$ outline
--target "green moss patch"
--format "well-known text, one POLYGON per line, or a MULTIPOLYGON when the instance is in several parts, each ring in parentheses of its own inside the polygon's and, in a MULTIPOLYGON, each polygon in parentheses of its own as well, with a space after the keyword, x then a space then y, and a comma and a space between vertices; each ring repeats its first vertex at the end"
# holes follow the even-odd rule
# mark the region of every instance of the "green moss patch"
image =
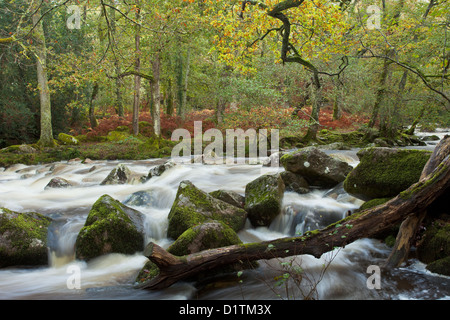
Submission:
POLYGON ((399 193, 418 181, 422 171, 431 154, 430 151, 381 148, 366 148, 357 153, 361 162, 350 173, 344 182, 344 187, 347 192, 365 200, 380 198, 394 197, 399 193))
POLYGON ((104 195, 95 202, 90 211, 84 226, 79 233, 76 242, 76 255, 78 259, 88 260, 105 254, 112 253, 132 254, 143 250, 144 238, 139 225, 135 222, 142 218, 138 217, 140 213, 136 211, 131 213, 132 217, 125 211, 127 207, 116 200, 107 195, 104 195))
POLYGON ((52 220, 44 215, 35 212, 27 213, 21 213, 12 211, 5 208, 0 208, 0 267, 20 265, 45 265, 48 263, 47 244, 47 238, 48 228, 52 220))
POLYGON ((168 216, 169 220, 168 232, 168 236, 173 239, 177 239, 184 231, 196 225, 211 219, 220 221, 226 224, 236 231, 240 230, 244 225, 247 214, 244 210, 217 199, 205 192, 199 189, 188 181, 182 181, 178 189, 176 197, 168 216))

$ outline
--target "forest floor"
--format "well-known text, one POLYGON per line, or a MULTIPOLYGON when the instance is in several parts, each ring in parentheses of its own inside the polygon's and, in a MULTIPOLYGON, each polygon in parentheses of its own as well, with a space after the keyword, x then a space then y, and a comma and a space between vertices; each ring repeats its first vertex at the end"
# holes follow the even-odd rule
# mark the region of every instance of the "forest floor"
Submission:
MULTIPOLYGON (((121 117, 114 115, 104 117, 100 119, 98 125, 95 129, 87 128, 83 129, 74 128, 70 131, 80 142, 76 145, 66 145, 55 138, 56 148, 39 148, 36 144, 11 146, 0 150, 0 166, 5 167, 19 163, 29 165, 72 160, 70 159, 113 160, 141 160, 145 159, 170 157, 172 148, 179 142, 171 141, 171 133, 178 128, 184 128, 193 133, 194 121, 201 121, 203 133, 210 128, 217 128, 214 110, 204 110, 191 112, 184 121, 175 116, 170 117, 164 114, 161 119, 162 137, 154 137, 149 112, 140 114, 140 132, 138 136, 131 135, 132 127, 131 114, 121 117)), ((333 120, 331 108, 325 108, 321 111, 319 121, 321 125, 318 134, 318 144, 328 144, 334 142, 345 142, 351 146, 358 146, 362 135, 361 129, 369 121, 367 116, 341 112, 341 117, 337 120, 333 120)), ((297 132, 280 134, 280 149, 286 149, 307 146, 301 141, 305 131, 304 129, 297 132)), ((280 119, 270 119, 276 114, 268 114, 266 118, 260 119, 261 123, 254 123, 255 127, 261 128, 263 123, 275 123, 280 119)), ((230 129, 241 128, 245 130, 253 124, 234 122, 230 124, 230 129)), ((306 108, 298 113, 300 119, 308 121, 310 110, 306 108)), ((286 113, 292 112, 293 108, 286 113)))

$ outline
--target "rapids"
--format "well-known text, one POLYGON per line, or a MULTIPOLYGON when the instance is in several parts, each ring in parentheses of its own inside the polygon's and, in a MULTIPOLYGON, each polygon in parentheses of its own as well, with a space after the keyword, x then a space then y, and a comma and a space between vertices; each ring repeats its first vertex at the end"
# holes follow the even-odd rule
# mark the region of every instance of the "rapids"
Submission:
MULTIPOLYGON (((123 163, 136 173, 145 174, 157 163, 156 159, 141 161, 96 161, 89 163, 74 161, 29 166, 15 165, 5 169, 0 168, 0 206, 17 211, 36 211, 52 217, 54 221, 49 232, 49 265, 41 267, 0 269, 0 299, 221 299, 301 299, 307 296, 317 299, 450 299, 450 278, 429 273, 420 262, 413 260, 407 265, 389 272, 382 271, 380 275, 380 289, 371 289, 367 286, 371 273, 367 272, 369 265, 382 265, 390 252, 388 247, 379 241, 371 239, 361 239, 343 248, 337 248, 318 259, 307 255, 262 261, 257 268, 216 280, 201 286, 191 282, 180 282, 164 290, 156 291, 137 290, 133 288, 134 278, 148 259, 138 253, 133 255, 110 254, 85 263, 74 258, 74 246, 77 234, 82 227, 93 203, 105 193, 125 203, 132 193, 145 190, 151 193, 150 201, 144 205, 132 207, 146 214, 146 242, 153 241, 164 247, 168 247, 172 241, 166 237, 168 215, 180 181, 189 180, 202 190, 209 192, 222 188, 244 193, 246 184, 264 173, 274 172, 284 169, 251 165, 213 165, 187 164, 179 165, 143 184, 129 185, 100 185, 100 183, 118 163, 123 163), (48 182, 55 177, 63 177, 76 185, 68 189, 44 189, 48 182), (285 268, 301 270, 302 281, 279 281, 286 272, 285 268), (74 288, 70 284, 72 270, 79 270, 80 288, 74 288)), ((269 227, 253 228, 248 222, 245 229, 238 233, 243 242, 261 241, 300 234, 306 231, 321 228, 344 217, 348 211, 356 210, 363 202, 346 194, 343 188, 339 186, 331 190, 316 190, 304 195, 285 192, 282 212, 269 227)), ((342 151, 326 151, 354 166, 358 161, 355 150, 342 151)))

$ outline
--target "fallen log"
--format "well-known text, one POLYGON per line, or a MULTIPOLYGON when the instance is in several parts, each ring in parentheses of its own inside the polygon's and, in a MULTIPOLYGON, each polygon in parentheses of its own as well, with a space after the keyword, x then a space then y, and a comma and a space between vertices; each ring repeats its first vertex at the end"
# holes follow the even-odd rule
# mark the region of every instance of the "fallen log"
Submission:
POLYGON ((169 253, 155 243, 149 243, 143 254, 158 267, 159 271, 153 278, 138 286, 139 288, 156 289, 166 288, 180 280, 189 278, 199 273, 232 263, 284 257, 304 254, 308 254, 318 258, 323 254, 337 247, 342 247, 358 239, 369 238, 386 230, 392 226, 400 223, 413 213, 423 211, 450 186, 450 158, 448 155, 432 172, 418 182, 414 184, 394 198, 383 204, 354 214, 323 229, 308 232, 301 236, 282 238, 270 241, 237 245, 207 250, 181 257, 175 256, 169 253))

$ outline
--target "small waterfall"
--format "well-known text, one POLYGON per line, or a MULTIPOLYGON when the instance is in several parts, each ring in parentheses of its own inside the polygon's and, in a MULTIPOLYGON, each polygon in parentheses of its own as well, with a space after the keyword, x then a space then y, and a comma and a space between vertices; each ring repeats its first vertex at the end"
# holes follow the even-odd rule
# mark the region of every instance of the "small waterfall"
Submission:
POLYGON ((338 197, 332 197, 336 194, 329 191, 314 190, 306 194, 299 194, 292 192, 286 192, 283 199, 282 210, 281 214, 276 217, 270 226, 270 230, 282 233, 291 236, 303 234, 305 232, 323 228, 335 222, 344 218, 348 213, 353 211, 361 205, 362 201, 352 198, 352 202, 348 201, 351 199, 344 199, 347 201, 340 201, 338 197))

